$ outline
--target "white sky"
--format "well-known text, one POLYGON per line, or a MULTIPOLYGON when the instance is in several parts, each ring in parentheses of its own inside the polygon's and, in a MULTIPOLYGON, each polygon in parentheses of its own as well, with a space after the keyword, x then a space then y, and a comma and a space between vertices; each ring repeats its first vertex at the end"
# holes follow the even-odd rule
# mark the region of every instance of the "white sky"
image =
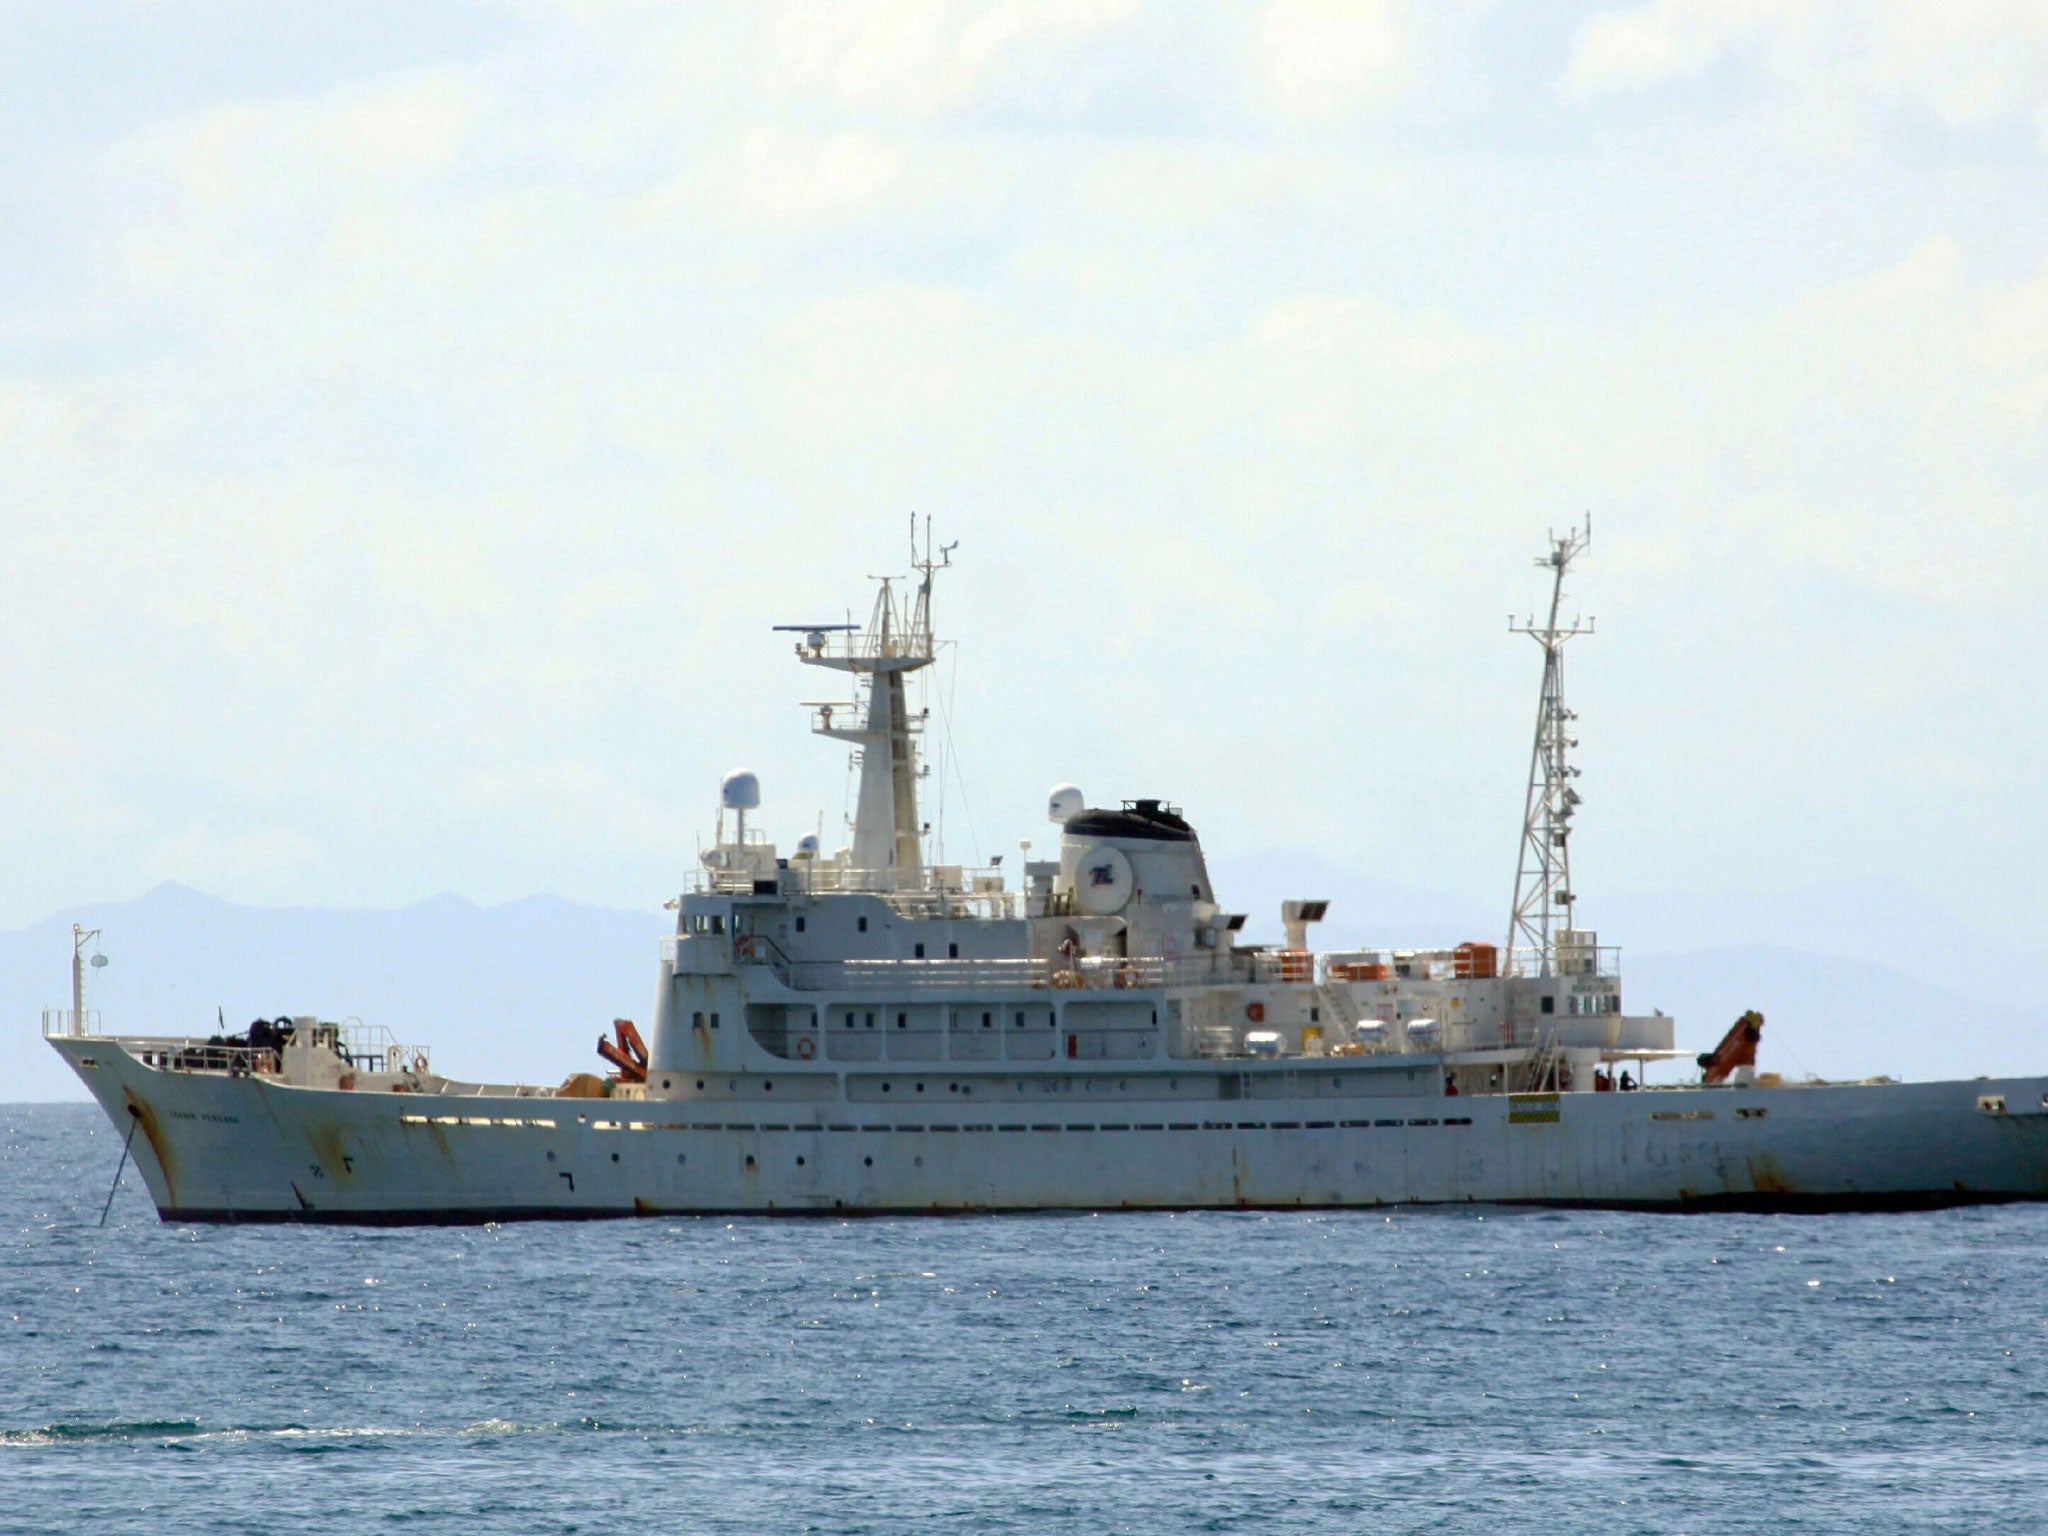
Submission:
POLYGON ((962 546, 941 595, 960 768, 945 796, 953 858, 1048 842, 1039 797, 1054 781, 1181 802, 1217 852, 1300 847, 1389 881, 1507 908, 1537 657, 1503 622, 1539 600, 1543 532, 1590 509, 1596 542, 1574 596, 1601 626, 1572 656, 1587 801, 1577 855, 1589 918, 1603 889, 1763 890, 1854 877, 1917 886, 1989 931, 2036 945, 2048 708, 2048 9, 2035 0, 1923 3, 1149 5, 1121 0, 783 5, 65 4, 0 5, 0 593, 0 924, 178 879, 241 901, 388 905, 447 889, 489 902, 537 891, 643 906, 678 888, 724 768, 754 766, 785 842, 845 805, 844 756, 807 736, 796 700, 824 696, 768 625, 866 608, 865 574, 901 568, 913 508, 962 546))

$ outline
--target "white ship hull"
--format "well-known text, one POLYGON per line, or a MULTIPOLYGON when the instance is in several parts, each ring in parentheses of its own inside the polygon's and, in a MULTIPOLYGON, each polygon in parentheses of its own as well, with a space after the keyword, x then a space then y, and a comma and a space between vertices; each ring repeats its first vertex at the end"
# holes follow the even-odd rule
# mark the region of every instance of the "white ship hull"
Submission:
POLYGON ((1312 953, 1306 937, 1329 903, 1305 897, 1281 903, 1283 947, 1241 943, 1246 917, 1221 905, 1192 823, 1158 798, 1095 807, 1071 784, 1049 793, 1058 857, 1023 861, 1015 889, 1000 868, 928 863, 918 797, 922 723, 905 683, 933 662, 932 579, 948 563, 927 536, 907 601, 883 580, 869 624, 792 625, 800 662, 855 685, 855 700, 811 705, 817 735, 853 747, 860 780, 848 845, 830 853, 808 835, 785 858, 759 828, 760 781, 743 769, 722 780, 715 843, 702 851, 662 949, 649 1032, 621 1019, 596 1049, 613 1071, 573 1074, 552 1090, 455 1082, 380 1026, 294 1015, 203 1039, 103 1036, 84 1001, 86 929, 73 929, 72 1004, 43 1027, 122 1131, 165 1218, 405 1222, 742 1212, 804 1213, 1518 1203, 1649 1208, 1880 1208, 2048 1198, 2048 1080, 1781 1086, 1754 1074, 1764 1016, 1746 1011, 1708 1054, 1677 1050, 1671 1018, 1624 1009, 1618 953, 1580 920, 1568 853, 1578 794, 1559 648, 1583 628, 1558 620, 1564 574, 1588 535, 1551 539, 1549 621, 1519 626, 1543 644, 1545 669, 1508 944, 1312 953), (1695 1085, 1639 1090, 1650 1069, 1698 1065, 1695 1085))
POLYGON ((292 1087, 261 1078, 153 1070, 109 1038, 53 1039, 118 1127, 134 1124, 133 1157, 165 1220, 271 1220, 391 1223, 718 1213, 832 1214, 990 1210, 1346 1206, 1489 1203, 1660 1209, 1878 1209, 2048 1198, 2048 1079, 1452 1097, 1401 1091, 1413 1061, 1380 1071, 1391 1092, 1300 1093, 1305 1079, 1326 1090, 1335 1076, 1293 1063, 1090 1077, 1075 1091, 1045 1095, 1027 1075, 925 1074, 926 1094, 900 1107, 846 1102, 840 1073, 812 1073, 809 1101, 625 1100, 388 1094, 292 1087))

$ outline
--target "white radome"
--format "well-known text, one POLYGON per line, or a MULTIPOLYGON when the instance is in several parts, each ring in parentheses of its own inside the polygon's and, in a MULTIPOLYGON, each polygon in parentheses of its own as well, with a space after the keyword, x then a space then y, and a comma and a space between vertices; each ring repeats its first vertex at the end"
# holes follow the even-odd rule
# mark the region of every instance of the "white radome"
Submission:
POLYGON ((1057 785, 1048 794, 1048 819, 1055 824, 1063 825, 1085 808, 1085 797, 1079 787, 1070 783, 1057 785))

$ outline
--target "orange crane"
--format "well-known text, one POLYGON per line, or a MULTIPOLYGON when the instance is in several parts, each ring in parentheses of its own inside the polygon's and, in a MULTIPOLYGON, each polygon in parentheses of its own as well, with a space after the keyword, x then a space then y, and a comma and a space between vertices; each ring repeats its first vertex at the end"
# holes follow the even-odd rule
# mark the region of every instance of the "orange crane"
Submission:
POLYGON ((613 1028, 617 1044, 599 1034, 596 1051, 617 1069, 617 1080, 629 1083, 641 1083, 646 1081, 649 1053, 642 1037, 631 1019, 614 1019, 613 1028))
POLYGON ((1739 1067, 1754 1067, 1764 1019, 1759 1011, 1749 1010, 1738 1018, 1714 1050, 1698 1056, 1697 1061, 1702 1070, 1702 1081, 1706 1086, 1724 1082, 1739 1067))

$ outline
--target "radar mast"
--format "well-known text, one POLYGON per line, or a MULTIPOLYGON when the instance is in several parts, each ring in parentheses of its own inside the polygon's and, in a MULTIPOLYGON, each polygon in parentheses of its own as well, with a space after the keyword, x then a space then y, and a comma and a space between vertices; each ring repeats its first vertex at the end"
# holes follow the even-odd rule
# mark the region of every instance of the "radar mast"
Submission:
POLYGON ((1547 621, 1539 625, 1534 617, 1510 625, 1511 632, 1530 635, 1544 651, 1544 674, 1534 737, 1515 890, 1507 941, 1510 967, 1518 947, 1534 951, 1539 975, 1550 976, 1555 972, 1556 949, 1553 928, 1567 935, 1576 927, 1569 855, 1571 820, 1582 799, 1572 786, 1580 771, 1569 765, 1568 754, 1578 744, 1568 731, 1576 716, 1565 705, 1563 695, 1563 648, 1572 636, 1593 631, 1592 620, 1559 623, 1564 578, 1570 565, 1590 544, 1590 516, 1584 527, 1549 537, 1550 550, 1535 563, 1554 574, 1547 621))
POLYGON ((862 695, 851 702, 812 704, 814 733, 855 745, 861 771, 848 859, 852 883, 878 889, 915 889, 923 879, 922 828, 917 801, 918 760, 916 738, 924 722, 907 707, 906 675, 932 664, 935 652, 930 610, 935 571, 948 567, 957 542, 934 550, 928 517, 921 556, 912 517, 912 567, 919 577, 912 601, 900 602, 893 577, 876 577, 879 589, 868 624, 778 625, 777 630, 800 632, 796 655, 807 664, 852 674, 862 695))

